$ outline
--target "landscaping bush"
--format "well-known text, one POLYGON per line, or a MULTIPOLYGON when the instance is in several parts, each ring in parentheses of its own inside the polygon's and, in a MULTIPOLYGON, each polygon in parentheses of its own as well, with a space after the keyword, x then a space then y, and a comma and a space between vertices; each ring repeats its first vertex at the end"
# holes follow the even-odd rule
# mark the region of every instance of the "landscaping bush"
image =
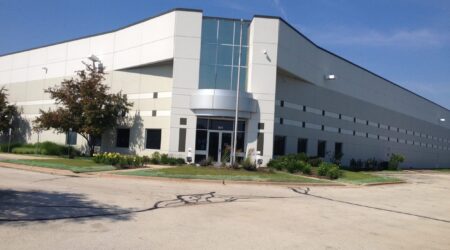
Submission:
POLYGON ((111 165, 117 166, 121 168, 127 168, 142 167, 144 164, 144 157, 138 156, 126 155, 122 155, 118 153, 113 152, 111 153, 104 152, 106 153, 94 154, 92 160, 96 163, 111 165))
POLYGON ((160 164, 167 165, 169 165, 169 161, 170 162, 168 154, 161 154, 160 160, 160 164))
POLYGON ((400 163, 404 162, 405 158, 402 155, 398 154, 392 154, 389 161, 388 165, 388 169, 391 170, 398 170, 400 169, 399 166, 400 163))
POLYGON ((310 164, 306 163, 302 170, 303 174, 311 175, 312 172, 312 168, 310 164))
POLYGON ((28 147, 14 147, 11 152, 15 154, 36 154, 34 153, 41 154, 45 154, 42 149, 37 150, 36 148, 28 147))
POLYGON ((294 173, 301 172, 303 169, 305 165, 306 164, 302 161, 293 161, 288 164, 287 167, 287 171, 290 173, 294 173))
POLYGON ((335 179, 339 178, 340 174, 340 171, 338 166, 336 165, 331 167, 330 167, 327 172, 326 175, 329 179, 335 179))
MULTIPOLYGON (((70 149, 70 155, 72 156, 76 156, 80 155, 80 151, 72 147, 67 146, 58 144, 51 142, 47 141, 45 142, 33 144, 15 144, 11 151, 12 153, 21 154, 33 154, 37 153, 39 154, 46 155, 65 156, 69 154, 69 147, 70 149)), ((7 149, 5 149, 6 153, 7 149)), ((4 145, 0 146, 3 147, 4 145)))
MULTIPOLYGON (((11 143, 9 149, 10 147, 10 151, 11 153, 13 149, 19 147, 21 147, 25 144, 21 143, 11 143)), ((8 144, 6 143, 4 144, 0 144, 0 151, 3 152, 8 152, 8 144)))
POLYGON ((155 164, 159 164, 161 160, 161 156, 159 152, 154 152, 151 157, 150 159, 150 163, 155 164))
POLYGON ((256 164, 253 162, 252 161, 250 157, 245 158, 242 162, 242 168, 248 171, 256 171, 257 169, 256 164))
POLYGON ((336 179, 338 178, 340 173, 339 168, 336 164, 326 162, 322 162, 324 163, 321 163, 318 169, 318 175, 321 176, 326 176, 331 179, 336 179))

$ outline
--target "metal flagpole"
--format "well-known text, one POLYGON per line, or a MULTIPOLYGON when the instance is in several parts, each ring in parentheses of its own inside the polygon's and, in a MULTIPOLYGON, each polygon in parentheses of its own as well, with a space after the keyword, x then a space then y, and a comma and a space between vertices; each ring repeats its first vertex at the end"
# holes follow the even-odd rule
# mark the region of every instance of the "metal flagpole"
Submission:
POLYGON ((233 149, 232 155, 231 159, 232 159, 231 163, 233 166, 236 162, 236 156, 237 136, 238 115, 239 111, 239 99, 240 79, 241 60, 242 48, 242 29, 243 19, 241 19, 240 22, 240 36, 239 49, 238 66, 237 79, 236 94, 235 115, 234 128, 233 149))

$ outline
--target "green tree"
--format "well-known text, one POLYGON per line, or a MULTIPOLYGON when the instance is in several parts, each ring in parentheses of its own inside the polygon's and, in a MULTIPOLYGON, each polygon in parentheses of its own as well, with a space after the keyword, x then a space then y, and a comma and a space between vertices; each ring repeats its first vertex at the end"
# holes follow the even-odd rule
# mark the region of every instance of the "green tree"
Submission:
POLYGON ((105 79, 105 73, 94 66, 84 63, 85 69, 76 72, 77 77, 63 80, 60 86, 51 87, 45 90, 56 103, 58 108, 46 111, 40 110, 40 115, 34 122, 36 128, 47 130, 51 128, 60 133, 75 132, 79 134, 86 139, 89 149, 89 155, 93 154, 96 141, 106 131, 115 127, 121 120, 125 118, 132 104, 127 100, 127 96, 119 92, 114 94, 108 93, 109 87, 102 83, 105 79))
POLYGON ((8 98, 7 90, 5 87, 1 87, 3 88, 0 88, 0 132, 4 134, 6 134, 9 132, 9 128, 12 128, 13 121, 18 117, 19 113, 16 106, 9 103, 8 98))

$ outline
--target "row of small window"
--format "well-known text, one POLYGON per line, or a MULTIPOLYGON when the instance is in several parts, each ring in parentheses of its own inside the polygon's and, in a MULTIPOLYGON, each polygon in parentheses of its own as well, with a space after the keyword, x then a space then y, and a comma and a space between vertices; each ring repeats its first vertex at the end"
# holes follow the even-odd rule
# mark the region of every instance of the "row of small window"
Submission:
POLYGON ((399 143, 410 145, 419 146, 438 149, 443 150, 450 150, 450 147, 437 145, 434 144, 411 140, 397 138, 380 135, 373 134, 365 132, 360 132, 358 131, 332 127, 310 123, 304 122, 299 122, 290 120, 286 120, 282 118, 279 118, 279 122, 282 126, 284 124, 288 125, 299 126, 299 127, 313 129, 343 134, 364 137, 374 139, 382 140, 399 143))
MULTIPOLYGON (((278 135, 274 136, 273 153, 274 156, 278 156, 285 155, 286 149, 285 151, 286 145, 286 136, 276 136, 278 135)), ((308 154, 308 139, 304 138, 298 138, 297 143, 297 153, 303 153, 308 154)), ((326 144, 327 142, 323 140, 319 140, 317 146, 317 150, 315 156, 316 156, 324 158, 326 155, 326 144)), ((336 142, 334 145, 334 154, 337 155, 342 155, 343 153, 343 144, 340 142, 336 142)))
MULTIPOLYGON (((145 132, 146 135, 145 146, 146 149, 160 149, 161 147, 161 129, 146 129, 145 132)), ((125 148, 129 148, 130 146, 130 129, 128 128, 119 128, 116 132, 116 147, 125 148)))
POLYGON ((286 107, 295 109, 319 115, 338 119, 360 124, 370 126, 377 128, 384 129, 396 132, 414 136, 424 138, 432 139, 437 141, 446 143, 450 143, 450 139, 436 137, 436 136, 429 135, 408 129, 399 128, 394 126, 387 125, 367 120, 345 115, 314 108, 302 105, 291 103, 286 102, 282 100, 278 102, 280 107, 286 107))

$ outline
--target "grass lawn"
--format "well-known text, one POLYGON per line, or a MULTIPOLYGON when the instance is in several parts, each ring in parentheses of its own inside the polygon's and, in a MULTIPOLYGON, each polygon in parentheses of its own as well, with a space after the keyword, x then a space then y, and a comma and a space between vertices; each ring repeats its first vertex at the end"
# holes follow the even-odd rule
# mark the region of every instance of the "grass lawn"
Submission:
POLYGON ((4 162, 14 163, 32 166, 44 167, 49 168, 58 169, 69 170, 76 173, 91 172, 102 171, 115 170, 116 168, 110 165, 106 165, 94 163, 92 160, 84 159, 78 159, 56 158, 51 159, 36 159, 24 160, 26 159, 18 160, 4 160, 4 162))
POLYGON ((343 174, 344 175, 337 180, 339 181, 354 184, 370 184, 388 182, 401 182, 402 180, 397 178, 378 175, 366 172, 354 172, 350 171, 342 170, 343 174))
POLYGON ((326 183, 326 180, 319 180, 299 175, 296 175, 283 172, 272 172, 252 171, 228 169, 221 168, 207 167, 183 166, 178 167, 152 170, 139 170, 119 173, 117 174, 126 175, 148 176, 157 177, 178 178, 189 179, 198 179, 221 180, 250 181, 281 182, 315 183, 326 183))

